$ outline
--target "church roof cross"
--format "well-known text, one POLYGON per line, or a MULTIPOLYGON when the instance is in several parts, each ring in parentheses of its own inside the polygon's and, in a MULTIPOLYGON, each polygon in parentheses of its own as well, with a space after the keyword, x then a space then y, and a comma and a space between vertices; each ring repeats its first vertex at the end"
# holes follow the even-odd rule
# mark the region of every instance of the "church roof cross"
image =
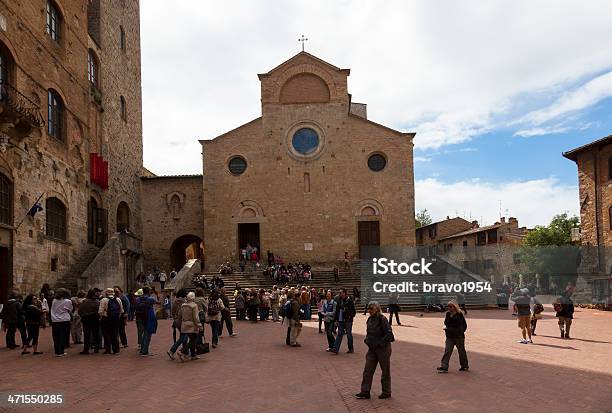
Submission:
POLYGON ((305 51, 305 42, 308 41, 308 37, 307 39, 302 33, 301 38, 298 39, 298 42, 300 42, 302 47, 302 51, 305 51))

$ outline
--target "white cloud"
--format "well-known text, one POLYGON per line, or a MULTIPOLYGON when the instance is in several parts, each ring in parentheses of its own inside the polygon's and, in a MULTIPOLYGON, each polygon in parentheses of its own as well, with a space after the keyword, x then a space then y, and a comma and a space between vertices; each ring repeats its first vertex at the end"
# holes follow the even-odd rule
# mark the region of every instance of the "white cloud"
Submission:
POLYGON ((551 126, 549 127, 537 127, 529 129, 520 130, 514 133, 514 136, 527 137, 540 136, 544 135, 557 134, 568 132, 572 128, 565 126, 566 127, 558 126, 551 126))
POLYGON ((416 162, 431 162, 432 158, 430 157, 415 156, 414 158, 413 156, 413 161, 416 162))
POLYGON ((491 224, 499 220, 500 202, 503 216, 512 216, 518 218, 520 226, 547 225, 554 215, 565 212, 579 216, 578 190, 576 186, 561 185, 556 178, 552 178, 495 184, 479 180, 461 181, 454 183, 445 183, 433 178, 415 181, 416 201, 416 210, 427 208, 435 221, 444 219, 448 216, 460 216, 470 220, 477 220, 482 224, 491 224))
POLYGON ((534 125, 540 125, 548 121, 564 116, 591 106, 612 95, 612 71, 598 76, 575 89, 564 93, 551 105, 545 108, 533 111, 529 113, 521 119, 521 122, 530 123, 534 125))
POLYGON ((267 71, 299 51, 298 37, 303 33, 310 39, 306 46, 308 51, 338 66, 350 68, 349 89, 356 101, 368 103, 369 118, 398 129, 418 132, 415 142, 420 148, 435 148, 464 141, 512 121, 527 113, 550 107, 540 117, 559 115, 595 101, 607 93, 607 77, 587 86, 585 91, 549 107, 570 85, 574 85, 612 68, 612 24, 612 2, 606 0, 550 2, 542 0, 468 1, 402 1, 370 2, 359 0, 293 2, 253 0, 246 2, 223 2, 188 0, 173 2, 171 8, 165 0, 141 1, 141 22, 145 164, 157 173, 196 173, 202 170, 199 139, 210 139, 260 115, 260 86, 256 74, 267 71), (170 142, 186 142, 183 146, 170 142))

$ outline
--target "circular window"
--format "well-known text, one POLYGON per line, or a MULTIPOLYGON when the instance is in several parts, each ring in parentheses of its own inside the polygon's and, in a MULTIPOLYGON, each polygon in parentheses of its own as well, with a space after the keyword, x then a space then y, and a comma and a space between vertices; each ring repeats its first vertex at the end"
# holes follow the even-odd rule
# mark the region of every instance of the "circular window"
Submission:
POLYGON ((301 128, 294 133, 292 140, 292 145, 296 152, 302 155, 309 155, 316 151, 316 150, 319 145, 319 136, 316 131, 310 128, 301 128))
POLYGON ((372 154, 368 159, 368 167, 373 171, 380 171, 384 169, 386 165, 387 161, 385 157, 381 154, 372 154))
POLYGON ((228 166, 230 172, 235 175, 240 175, 246 170, 247 166, 246 160, 241 157, 237 156, 230 159, 228 166))

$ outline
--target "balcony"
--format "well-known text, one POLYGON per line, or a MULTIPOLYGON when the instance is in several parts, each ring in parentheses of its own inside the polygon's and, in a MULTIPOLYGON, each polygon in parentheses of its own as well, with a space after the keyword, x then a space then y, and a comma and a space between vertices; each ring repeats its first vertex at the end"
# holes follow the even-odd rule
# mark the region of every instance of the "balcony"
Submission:
POLYGON ((44 127, 45 122, 40 112, 39 106, 12 86, 5 83, 0 83, 0 123, 8 124, 7 134, 14 138, 20 139, 30 134, 33 129, 44 127))

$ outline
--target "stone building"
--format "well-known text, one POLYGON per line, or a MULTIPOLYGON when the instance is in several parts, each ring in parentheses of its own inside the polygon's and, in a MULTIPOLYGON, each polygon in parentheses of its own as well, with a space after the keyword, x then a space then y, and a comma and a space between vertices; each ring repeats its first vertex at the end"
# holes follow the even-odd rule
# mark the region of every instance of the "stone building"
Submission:
POLYGON ((0 0, 0 300, 4 301, 9 288, 25 292, 39 290, 44 282, 54 286, 85 287, 92 283, 127 286, 127 281, 142 265, 140 239, 142 232, 140 209, 140 177, 142 170, 142 146, 140 68, 139 7, 138 1, 112 0, 32 0, 24 1, 0 0), (99 265, 108 264, 104 273, 88 280, 94 260, 99 265))
POLYGON ((516 218, 511 217, 506 221, 505 217, 500 218, 500 221, 491 225, 480 227, 477 221, 470 222, 458 217, 430 224, 416 230, 416 236, 419 256, 430 256, 437 255, 445 258, 461 268, 490 280, 497 285, 510 280, 513 275, 517 276, 521 268, 518 253, 518 248, 522 243, 528 231, 525 227, 520 227, 516 218))
POLYGON ((143 228, 143 248, 146 254, 146 266, 145 271, 149 272, 158 270, 169 271, 174 268, 178 271, 188 259, 193 258, 202 259, 204 246, 202 240, 203 233, 202 196, 202 175, 162 176, 151 175, 142 177, 142 203, 147 206, 142 210, 143 228))
POLYGON ((362 246, 415 245, 413 158, 413 133, 402 133, 367 119, 366 105, 353 102, 347 88, 348 69, 340 69, 304 51, 266 73, 260 74, 262 115, 214 139, 200 141, 203 148, 203 187, 204 251, 207 267, 213 268, 225 260, 237 261, 240 250, 250 244, 259 248, 263 256, 269 250, 286 261, 300 260, 320 264, 340 261, 346 252, 356 258, 362 246))
POLYGON ((434 255, 438 244, 439 240, 448 236, 473 228, 476 223, 468 221, 460 217, 451 218, 447 216, 447 219, 442 221, 432 223, 416 229, 416 244, 418 249, 430 251, 429 255, 434 255))
POLYGON ((591 287, 593 300, 612 304, 612 250, 612 135, 611 135, 564 153, 564 157, 577 163, 579 188, 580 218, 580 241, 583 247, 583 256, 581 270, 591 287))

